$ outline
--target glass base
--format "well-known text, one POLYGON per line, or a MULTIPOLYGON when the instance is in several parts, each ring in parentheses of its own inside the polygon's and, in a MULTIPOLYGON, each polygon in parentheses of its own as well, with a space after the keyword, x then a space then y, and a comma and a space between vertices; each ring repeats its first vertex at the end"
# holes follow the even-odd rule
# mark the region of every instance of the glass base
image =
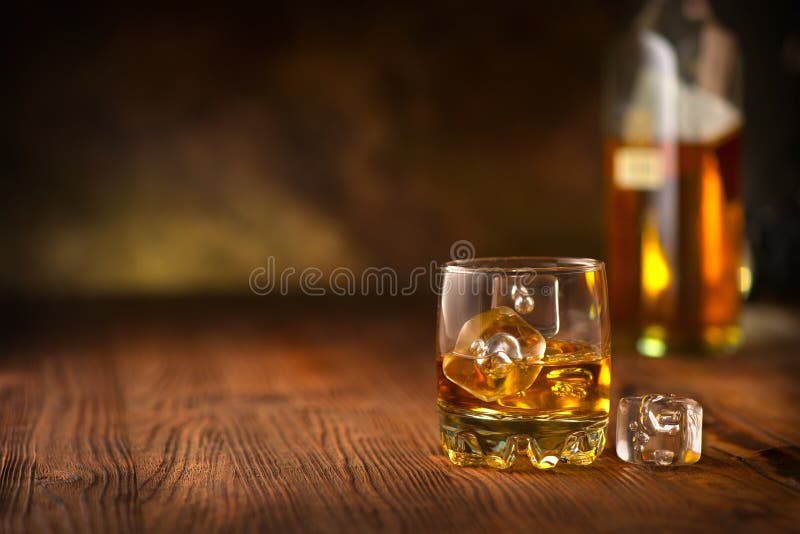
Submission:
POLYGON ((525 458, 537 469, 551 469, 559 463, 582 465, 591 464, 602 452, 605 446, 608 420, 605 416, 567 419, 515 417, 502 418, 479 416, 447 411, 439 407, 441 441, 445 453, 453 464, 460 466, 485 466, 498 469, 509 469, 519 461, 525 462, 525 458))

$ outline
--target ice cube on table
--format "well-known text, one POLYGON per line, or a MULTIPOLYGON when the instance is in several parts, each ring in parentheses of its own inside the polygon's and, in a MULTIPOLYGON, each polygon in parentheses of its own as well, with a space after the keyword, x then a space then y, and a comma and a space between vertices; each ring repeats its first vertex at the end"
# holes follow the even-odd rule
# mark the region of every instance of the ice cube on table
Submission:
POLYGON ((453 350, 443 356, 442 367, 447 378, 479 399, 490 402, 522 392, 531 386, 541 370, 541 359, 545 349, 545 340, 541 333, 530 325, 510 307, 498 306, 472 317, 461 328, 453 350))
POLYGON ((692 399, 671 394, 649 394, 638 397, 625 397, 620 400, 617 415, 616 448, 618 457, 623 460, 631 463, 664 466, 688 465, 697 462, 701 457, 702 417, 702 408, 699 403, 692 399))

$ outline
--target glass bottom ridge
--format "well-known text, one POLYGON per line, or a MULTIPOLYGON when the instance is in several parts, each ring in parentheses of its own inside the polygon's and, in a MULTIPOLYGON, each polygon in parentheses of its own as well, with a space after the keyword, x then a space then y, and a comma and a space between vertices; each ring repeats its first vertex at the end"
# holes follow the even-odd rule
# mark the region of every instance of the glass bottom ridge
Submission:
POLYGON ((483 466, 499 469, 508 469, 512 467, 525 467, 526 459, 537 469, 550 469, 558 464, 589 465, 598 457, 605 447, 608 422, 607 416, 597 417, 566 418, 488 417, 446 410, 439 407, 441 444, 445 453, 453 464, 460 466, 483 466))

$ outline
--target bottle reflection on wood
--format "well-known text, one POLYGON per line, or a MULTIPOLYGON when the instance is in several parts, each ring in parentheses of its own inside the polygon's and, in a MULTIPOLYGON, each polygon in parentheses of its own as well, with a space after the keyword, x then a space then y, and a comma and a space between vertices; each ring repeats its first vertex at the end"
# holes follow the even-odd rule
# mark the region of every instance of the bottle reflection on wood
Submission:
POLYGON ((738 106, 740 73, 734 37, 714 20, 705 1, 649 2, 637 20, 635 29, 621 45, 610 68, 607 87, 605 161, 609 282, 613 320, 634 335, 639 352, 651 356, 661 356, 671 347, 729 350, 739 345, 740 273, 744 224, 740 174, 741 116, 738 106))

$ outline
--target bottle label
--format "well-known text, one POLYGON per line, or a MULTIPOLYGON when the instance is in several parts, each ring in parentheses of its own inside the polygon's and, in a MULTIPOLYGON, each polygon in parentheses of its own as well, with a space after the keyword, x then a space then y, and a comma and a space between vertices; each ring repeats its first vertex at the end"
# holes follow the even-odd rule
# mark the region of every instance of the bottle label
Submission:
POLYGON ((665 181, 665 168, 662 150, 658 148, 646 147, 621 147, 615 151, 613 161, 613 169, 614 183, 619 189, 632 190, 655 190, 661 187, 665 181))

